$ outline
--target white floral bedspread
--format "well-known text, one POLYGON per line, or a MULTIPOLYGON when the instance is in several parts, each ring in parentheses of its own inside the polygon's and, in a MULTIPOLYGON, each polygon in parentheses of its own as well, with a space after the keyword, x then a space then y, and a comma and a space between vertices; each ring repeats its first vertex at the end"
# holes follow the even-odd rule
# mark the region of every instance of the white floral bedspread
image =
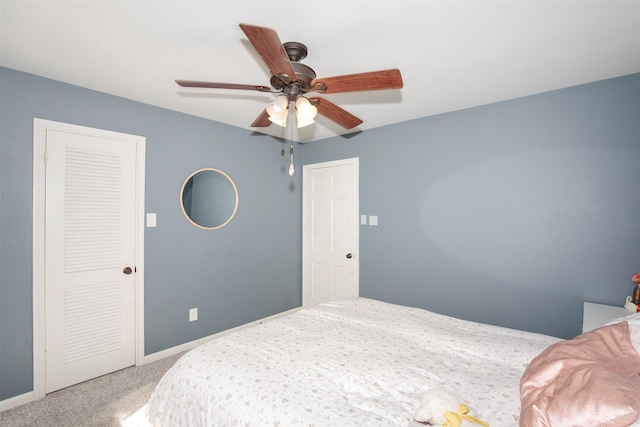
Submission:
POLYGON ((455 394, 481 419, 496 427, 517 426, 520 408, 519 381, 527 363, 558 338, 450 318, 420 309, 400 306, 363 298, 328 303, 223 336, 192 350, 179 359, 159 383, 150 399, 147 411, 148 421, 155 427, 236 426, 313 426, 317 427, 380 426, 408 426, 424 392, 432 388, 443 387, 455 394))

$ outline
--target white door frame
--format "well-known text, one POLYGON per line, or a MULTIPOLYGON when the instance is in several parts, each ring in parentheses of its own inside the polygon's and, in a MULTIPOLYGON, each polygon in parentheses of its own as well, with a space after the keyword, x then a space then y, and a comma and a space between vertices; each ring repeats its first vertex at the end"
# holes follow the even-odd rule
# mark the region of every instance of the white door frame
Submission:
MULTIPOLYGON (((333 167, 349 165, 353 165, 355 170, 355 216, 354 221, 356 221, 354 249, 356 254, 354 267, 355 281, 355 287, 356 295, 359 295, 359 260, 360 256, 359 245, 359 233, 360 227, 359 216, 359 157, 350 158, 313 164, 303 165, 303 182, 309 170, 333 167)), ((303 183, 303 250, 302 259, 303 263, 302 270, 303 281, 302 286, 302 304, 304 307, 305 297, 305 293, 308 285, 307 280, 308 259, 307 248, 307 242, 309 232, 306 219, 307 193, 303 183)))
POLYGON ((47 129, 122 140, 136 143, 137 168, 136 181, 135 265, 137 270, 134 278, 135 300, 135 365, 144 364, 144 226, 145 170, 146 137, 126 134, 34 118, 33 167, 33 357, 33 401, 45 397, 45 266, 45 214, 46 210, 45 199, 45 154, 47 129))

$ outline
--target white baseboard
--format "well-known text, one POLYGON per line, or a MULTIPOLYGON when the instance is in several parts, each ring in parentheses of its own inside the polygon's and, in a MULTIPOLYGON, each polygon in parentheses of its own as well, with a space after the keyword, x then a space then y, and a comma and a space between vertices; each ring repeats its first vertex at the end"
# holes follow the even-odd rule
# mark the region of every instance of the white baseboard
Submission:
POLYGON ((32 402, 34 399, 34 395, 32 391, 30 392, 7 399, 0 401, 0 412, 1 412, 32 402))
MULTIPOLYGON (((205 337, 145 356, 143 364, 149 363, 192 349, 199 345, 233 332, 239 330, 255 326, 267 321, 292 314, 301 309, 301 306, 290 310, 267 317, 256 321, 233 328, 205 337)), ((24 394, 0 401, 0 412, 2 412, 21 405, 34 401, 34 393, 32 391, 24 394)))
POLYGON ((267 317, 256 321, 233 328, 205 337, 151 354, 145 356, 143 364, 147 364, 191 349, 197 346, 212 340, 236 331, 258 325, 264 322, 291 314, 301 309, 301 306, 290 310, 267 317))

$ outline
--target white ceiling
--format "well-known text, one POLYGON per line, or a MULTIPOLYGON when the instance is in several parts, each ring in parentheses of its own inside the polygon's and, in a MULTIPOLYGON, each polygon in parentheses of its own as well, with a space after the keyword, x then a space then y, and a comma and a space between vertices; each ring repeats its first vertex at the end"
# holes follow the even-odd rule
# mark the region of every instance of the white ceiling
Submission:
POLYGON ((515 1, 319 1, 309 0, 287 1, 0 1, 2 66, 240 127, 305 142, 594 81, 640 72, 640 1, 515 1), (405 84, 400 90, 321 95, 365 121, 350 132, 321 117, 308 128, 285 130, 275 125, 258 129, 249 126, 274 97, 268 93, 238 90, 180 88, 174 79, 196 80, 269 86, 269 71, 237 24, 244 23, 275 28, 282 42, 297 41, 308 45, 309 55, 303 60, 320 78, 399 67, 405 84))

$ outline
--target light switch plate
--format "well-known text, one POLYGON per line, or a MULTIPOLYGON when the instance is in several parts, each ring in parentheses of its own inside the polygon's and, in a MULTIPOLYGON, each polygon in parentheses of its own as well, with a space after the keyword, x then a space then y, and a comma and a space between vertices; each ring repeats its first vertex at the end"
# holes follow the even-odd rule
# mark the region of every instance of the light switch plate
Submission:
POLYGON ((369 218, 369 225, 373 226, 377 226, 378 224, 378 216, 376 215, 370 215, 369 218))
POLYGON ((361 217, 360 224, 363 225, 367 225, 367 215, 361 215, 361 217))
POLYGON ((156 213, 147 213, 146 219, 146 223, 147 227, 156 227, 156 213))

